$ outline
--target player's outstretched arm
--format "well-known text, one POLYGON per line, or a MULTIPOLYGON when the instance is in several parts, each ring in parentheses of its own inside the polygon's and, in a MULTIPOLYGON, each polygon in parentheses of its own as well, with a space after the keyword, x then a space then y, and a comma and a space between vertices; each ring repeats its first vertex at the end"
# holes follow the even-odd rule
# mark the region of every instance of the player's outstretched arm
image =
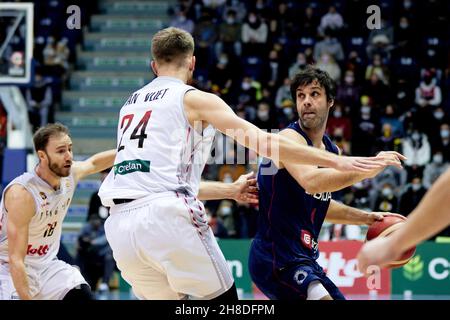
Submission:
MULTIPOLYGON (((281 168, 285 167, 290 174, 308 193, 312 194, 324 192, 333 192, 352 185, 357 182, 374 176, 383 170, 387 165, 394 165, 401 168, 401 163, 399 158, 403 160, 404 156, 395 152, 386 152, 384 153, 380 153, 377 157, 383 165, 377 168, 363 172, 343 172, 330 168, 319 168, 316 166, 287 162, 281 162, 278 167, 281 168)), ((299 144, 307 146, 306 140, 295 131, 290 129, 287 129, 280 132, 281 135, 299 144)))
POLYGON ((197 121, 205 121, 211 124, 220 131, 233 139, 239 143, 262 156, 270 158, 276 162, 280 160, 284 163, 299 163, 334 168, 341 171, 367 171, 382 167, 385 164, 378 159, 372 158, 344 157, 340 157, 334 154, 315 148, 299 144, 280 135, 265 132, 249 122, 238 117, 226 103, 222 99, 215 95, 197 90, 191 90, 186 93, 184 100, 184 105, 189 122, 193 124, 197 121))
POLYGON ((35 201, 29 192, 22 185, 12 185, 7 191, 5 195, 5 207, 8 213, 7 232, 8 239, 9 261, 10 271, 15 288, 21 300, 31 300, 29 284, 24 261, 27 253, 28 246, 29 224, 35 213, 35 201))
POLYGON ((255 174, 252 172, 242 175, 232 183, 227 183, 212 181, 201 181, 199 191, 198 198, 201 200, 209 200, 232 199, 239 202, 244 202, 254 204, 258 204, 258 198, 257 191, 255 174))
POLYGON ((368 212, 355 208, 345 205, 334 200, 331 200, 325 219, 328 222, 336 224, 342 224, 365 225, 370 225, 376 221, 382 220, 384 215, 388 215, 390 213, 372 212, 368 212))
POLYGON ((366 270, 368 266, 373 265, 383 266, 400 256, 403 252, 425 240, 432 236, 450 224, 450 168, 444 174, 439 177, 422 199, 418 206, 410 214, 405 224, 394 232, 389 236, 384 238, 377 238, 365 244, 360 251, 358 255, 359 270, 366 270))
POLYGON ((101 152, 94 155, 84 161, 74 162, 73 167, 75 178, 77 181, 89 175, 97 173, 109 168, 113 166, 115 158, 116 152, 115 148, 107 151, 101 152))

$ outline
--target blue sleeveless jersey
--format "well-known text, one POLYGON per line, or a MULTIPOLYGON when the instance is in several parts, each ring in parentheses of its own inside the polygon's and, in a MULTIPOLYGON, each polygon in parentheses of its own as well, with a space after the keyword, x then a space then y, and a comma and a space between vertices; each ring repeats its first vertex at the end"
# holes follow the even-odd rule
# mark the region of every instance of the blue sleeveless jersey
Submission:
MULTIPOLYGON (((274 174, 267 174, 268 167, 276 168, 271 161, 267 159, 260 166, 258 173, 259 201, 258 231, 255 238, 259 252, 272 260, 274 267, 279 268, 307 260, 315 260, 319 257, 318 242, 318 237, 331 200, 331 193, 308 194, 290 174, 286 169, 280 169, 274 174)), ((309 145, 312 146, 312 142, 299 126, 298 122, 293 122, 287 128, 294 130, 303 136, 309 145)), ((331 141, 329 137, 325 135, 323 141, 327 151, 338 154, 338 149, 331 141)))

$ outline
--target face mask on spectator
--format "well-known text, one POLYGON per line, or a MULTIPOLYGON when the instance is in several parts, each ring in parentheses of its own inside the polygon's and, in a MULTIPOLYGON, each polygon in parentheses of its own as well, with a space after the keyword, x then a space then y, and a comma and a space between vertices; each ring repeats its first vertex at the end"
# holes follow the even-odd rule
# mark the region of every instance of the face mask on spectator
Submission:
POLYGON ((229 24, 233 24, 235 21, 236 20, 232 17, 227 17, 226 22, 229 24))
POLYGON ((444 117, 444 113, 441 111, 435 111, 434 113, 434 117, 439 120, 443 118, 444 117))
POLYGON ((289 117, 290 116, 294 113, 293 112, 292 108, 288 107, 284 107, 286 108, 283 108, 283 111, 285 115, 289 117))
POLYGON ((443 130, 441 130, 440 133, 442 138, 444 139, 449 138, 450 134, 450 131, 445 129, 443 130))
POLYGON ((414 132, 411 137, 412 137, 413 140, 416 141, 420 140, 420 134, 416 132, 414 132))
POLYGON ((404 22, 400 23, 400 28, 402 29, 406 29, 410 26, 408 25, 410 24, 404 22))
POLYGON ((243 90, 249 90, 251 88, 251 84, 247 82, 243 82, 241 86, 243 90))
POLYGON ((222 56, 219 60, 219 63, 222 64, 227 64, 228 63, 228 59, 223 57, 222 56))
POLYGON ((251 23, 255 23, 257 19, 255 16, 251 15, 250 17, 249 15, 249 22, 251 23))
POLYGON ((382 189, 382 195, 385 197, 390 197, 393 193, 392 189, 390 187, 386 187, 382 189))
POLYGON ((443 158, 442 154, 435 154, 433 157, 433 162, 437 164, 441 164, 443 162, 443 158))
POLYGON ((323 55, 321 59, 322 62, 326 64, 330 62, 330 57, 327 55, 323 55))
POLYGON ((341 118, 342 114, 342 112, 340 111, 336 111, 338 110, 334 111, 333 116, 336 118, 341 118))
POLYGON ((258 118, 262 120, 263 121, 265 121, 269 119, 269 112, 267 111, 258 111, 257 114, 258 118))
POLYGON ((409 9, 412 5, 411 1, 404 1, 403 4, 404 8, 409 9))
POLYGON ((421 188, 421 184, 419 183, 413 183, 412 185, 412 189, 413 191, 417 191, 421 188))
POLYGON ((226 207, 222 207, 221 212, 223 216, 227 216, 230 215, 232 210, 231 207, 227 206, 226 207))
POLYGON ((354 82, 354 77, 352 76, 346 76, 345 79, 344 79, 347 84, 353 84, 354 82))
POLYGON ((184 22, 186 21, 186 17, 184 16, 179 16, 178 18, 179 22, 183 23, 184 22))

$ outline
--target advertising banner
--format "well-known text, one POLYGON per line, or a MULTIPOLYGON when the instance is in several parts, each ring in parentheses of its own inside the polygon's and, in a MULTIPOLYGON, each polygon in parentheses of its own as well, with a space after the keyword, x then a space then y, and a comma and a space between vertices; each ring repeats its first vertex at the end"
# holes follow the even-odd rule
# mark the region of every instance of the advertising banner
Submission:
POLYGON ((382 269, 378 275, 365 278, 358 270, 356 257, 358 252, 362 245, 362 241, 344 240, 343 241, 327 242, 319 242, 320 256, 318 262, 326 272, 328 277, 331 279, 344 295, 362 295, 366 297, 374 292, 378 295, 390 295, 390 270, 382 269))
POLYGON ((450 243, 443 243, 425 242, 417 247, 415 255, 409 263, 400 268, 392 270, 392 294, 398 294, 403 295, 406 291, 411 294, 428 295, 450 295, 450 243))

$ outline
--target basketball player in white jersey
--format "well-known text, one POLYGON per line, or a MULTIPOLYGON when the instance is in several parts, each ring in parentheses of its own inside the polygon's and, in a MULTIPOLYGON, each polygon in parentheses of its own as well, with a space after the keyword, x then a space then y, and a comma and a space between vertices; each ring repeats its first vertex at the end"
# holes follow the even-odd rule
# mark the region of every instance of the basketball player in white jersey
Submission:
POLYGON ((387 237, 377 238, 366 243, 361 249, 357 257, 358 261, 358 267, 361 272, 366 273, 368 267, 374 265, 383 267, 400 256, 405 251, 432 236, 450 224, 450 168, 445 173, 440 176, 425 195, 417 206, 408 217, 408 219, 403 226, 387 237))
MULTIPOLYGON (((191 80, 195 66, 194 41, 190 34, 178 28, 167 28, 158 32, 152 39, 152 68, 157 78, 131 95, 120 111, 117 136, 118 146, 113 169, 102 184, 99 194, 104 206, 111 207, 110 215, 105 224, 106 235, 123 278, 131 285, 136 296, 141 299, 198 299, 237 300, 235 285, 225 259, 207 223, 203 204, 198 199, 200 177, 211 148, 215 128, 264 157, 278 158, 285 162, 312 164, 348 171, 364 171, 384 166, 390 161, 382 157, 368 158, 340 157, 321 150, 297 144, 284 137, 264 132, 248 122, 238 117, 224 101, 215 95, 198 90, 186 84, 191 80)), ((208 191, 210 198, 221 198, 220 190, 213 189, 208 191)))
POLYGON ((0 224, 0 300, 20 299, 73 300, 89 300, 93 298, 89 287, 77 268, 57 259, 63 222, 73 196, 78 180, 112 166, 116 151, 112 150, 99 153, 84 161, 74 162, 72 152, 72 142, 67 128, 60 124, 48 124, 37 131, 33 137, 35 149, 39 158, 39 164, 30 172, 25 173, 13 180, 4 190, 1 203, 0 224))

